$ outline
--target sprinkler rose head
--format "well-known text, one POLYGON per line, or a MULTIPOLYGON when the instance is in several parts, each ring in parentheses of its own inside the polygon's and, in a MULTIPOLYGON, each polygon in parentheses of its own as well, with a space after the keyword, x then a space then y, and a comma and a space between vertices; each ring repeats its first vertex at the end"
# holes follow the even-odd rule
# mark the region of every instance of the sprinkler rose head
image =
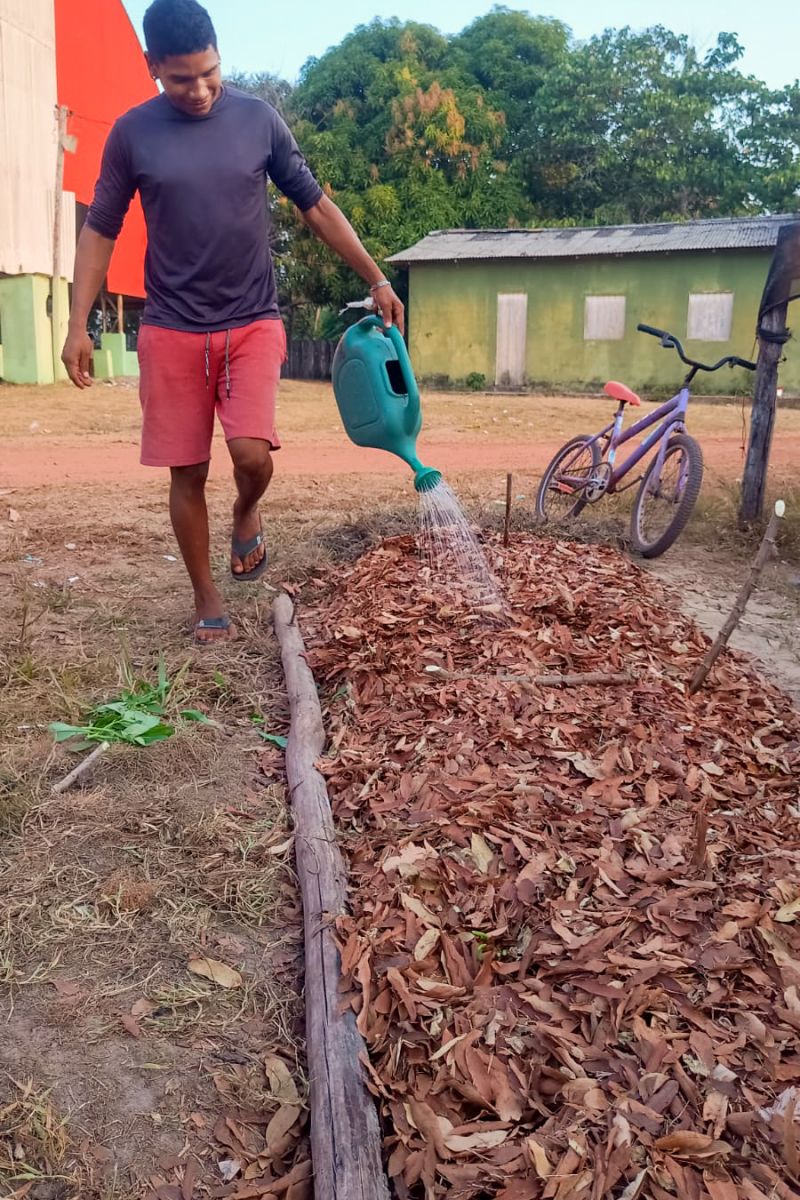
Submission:
POLYGON ((442 479, 442 473, 435 468, 425 467, 421 467, 415 471, 414 482, 415 489, 419 492, 430 491, 441 483, 442 479))

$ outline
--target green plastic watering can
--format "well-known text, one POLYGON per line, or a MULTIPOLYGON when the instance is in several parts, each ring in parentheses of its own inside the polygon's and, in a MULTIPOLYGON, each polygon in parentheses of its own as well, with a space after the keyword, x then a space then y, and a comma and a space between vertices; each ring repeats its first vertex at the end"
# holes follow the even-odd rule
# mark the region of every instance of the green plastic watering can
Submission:
POLYGON ((443 478, 438 470, 423 465, 417 456, 416 443, 422 424, 419 392, 403 337, 396 327, 386 328, 380 318, 369 315, 347 330, 337 346, 332 367, 332 382, 338 409, 348 436, 358 446, 379 449, 395 454, 408 464, 415 473, 414 484, 417 491, 429 491, 443 478))

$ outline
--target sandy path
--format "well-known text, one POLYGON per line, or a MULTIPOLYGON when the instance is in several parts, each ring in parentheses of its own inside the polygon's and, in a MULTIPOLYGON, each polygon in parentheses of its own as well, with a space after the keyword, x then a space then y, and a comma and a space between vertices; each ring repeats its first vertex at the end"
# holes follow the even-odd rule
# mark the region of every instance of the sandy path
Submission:
MULTIPOLYGON (((94 436, 80 439, 0 438, 0 487, 42 487, 55 484, 142 484, 155 474, 139 465, 137 443, 94 436)), ((540 473, 564 439, 496 441, 476 439, 451 442, 428 439, 422 447, 422 459, 449 475, 506 470, 540 473)), ((343 438, 335 440, 322 440, 316 445, 287 443, 275 460, 281 475, 306 477, 354 474, 402 473, 406 468, 385 453, 357 448, 343 438)), ((738 478, 744 463, 739 436, 703 436, 702 443, 708 472, 730 479, 738 478)), ((800 452, 800 434, 788 433, 775 440, 770 463, 773 474, 794 477, 800 452)), ((231 473, 223 444, 216 443, 211 476, 222 477, 231 473)))

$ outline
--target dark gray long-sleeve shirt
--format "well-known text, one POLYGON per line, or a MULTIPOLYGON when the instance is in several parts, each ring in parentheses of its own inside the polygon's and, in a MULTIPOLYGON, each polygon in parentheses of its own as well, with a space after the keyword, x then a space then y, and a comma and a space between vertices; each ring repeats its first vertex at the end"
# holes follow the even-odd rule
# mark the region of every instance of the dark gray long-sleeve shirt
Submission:
POLYGON ((315 205, 323 195, 285 123, 270 105, 227 86, 207 117, 184 116, 163 94, 129 111, 115 123, 106 143, 101 172, 87 217, 87 225, 105 238, 117 238, 134 192, 139 191, 147 224, 148 244, 145 266, 146 298, 143 320, 149 324, 189 332, 204 332, 239 327, 256 320, 278 316, 277 293, 268 242, 267 177, 304 212, 315 205))

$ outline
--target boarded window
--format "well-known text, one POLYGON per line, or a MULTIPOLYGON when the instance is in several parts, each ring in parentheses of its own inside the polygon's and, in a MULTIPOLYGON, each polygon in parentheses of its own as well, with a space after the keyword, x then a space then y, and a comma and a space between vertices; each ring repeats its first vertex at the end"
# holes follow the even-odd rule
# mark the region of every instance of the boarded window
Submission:
POLYGON ((687 339, 711 342, 726 342, 731 339, 734 293, 727 293, 713 293, 693 294, 689 295, 687 330, 687 339))
POLYGON ((522 386, 525 380, 527 343, 527 294, 498 294, 497 302, 496 357, 495 381, 497 386, 516 387, 522 386))
POLYGON ((584 340, 623 340, 625 333, 626 297, 621 295, 606 295, 604 296, 587 296, 585 303, 584 340))

